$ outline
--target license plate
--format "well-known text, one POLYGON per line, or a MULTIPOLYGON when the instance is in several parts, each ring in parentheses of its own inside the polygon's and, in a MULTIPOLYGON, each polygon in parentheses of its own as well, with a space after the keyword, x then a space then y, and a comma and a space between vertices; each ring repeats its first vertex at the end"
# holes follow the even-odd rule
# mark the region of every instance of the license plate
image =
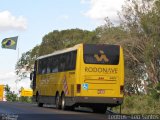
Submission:
POLYGON ((97 93, 100 94, 105 94, 105 90, 100 89, 102 90, 97 90, 97 93))

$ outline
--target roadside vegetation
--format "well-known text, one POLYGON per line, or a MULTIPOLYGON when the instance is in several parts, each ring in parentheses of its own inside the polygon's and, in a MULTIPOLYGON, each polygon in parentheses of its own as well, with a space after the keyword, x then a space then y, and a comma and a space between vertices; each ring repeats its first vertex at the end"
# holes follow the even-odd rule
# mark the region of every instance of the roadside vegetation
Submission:
POLYGON ((13 102, 21 102, 32 103, 32 98, 30 97, 18 96, 18 94, 17 94, 13 91, 11 91, 11 89, 7 84, 5 87, 5 95, 6 101, 13 102))
MULTIPOLYGON (((124 114, 159 114, 160 112, 160 98, 158 99, 153 99, 153 97, 149 95, 133 95, 129 96, 125 96, 124 98, 124 102, 121 109, 121 113, 124 114)), ((114 111, 118 113, 119 113, 119 107, 115 107, 117 108, 113 108, 113 112, 114 111)))
POLYGON ((124 103, 122 107, 124 113, 160 113, 160 103, 159 99, 160 95, 160 37, 160 0, 126 0, 125 5, 123 5, 122 10, 118 12, 120 20, 120 25, 115 25, 106 17, 105 21, 105 25, 97 27, 96 29, 92 31, 78 29, 72 29, 57 31, 59 30, 54 30, 46 34, 42 39, 41 43, 25 53, 22 54, 21 58, 17 61, 16 68, 16 72, 23 81, 27 74, 33 70, 33 64, 36 58, 42 55, 48 54, 60 49, 63 49, 74 45, 80 43, 87 43, 116 44, 120 45, 124 48, 125 66, 125 91, 126 95, 124 103))

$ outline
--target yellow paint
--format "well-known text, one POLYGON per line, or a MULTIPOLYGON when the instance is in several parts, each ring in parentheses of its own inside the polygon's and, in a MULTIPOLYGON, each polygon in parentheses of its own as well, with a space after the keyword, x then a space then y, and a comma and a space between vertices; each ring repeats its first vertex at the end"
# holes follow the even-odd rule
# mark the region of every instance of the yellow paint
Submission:
POLYGON ((0 85, 0 101, 3 101, 4 89, 4 85, 0 85))
POLYGON ((5 40, 2 44, 6 46, 4 47, 10 47, 15 45, 17 43, 15 41, 9 38, 5 40), (9 46, 6 45, 9 40, 11 42, 9 46))
POLYGON ((21 96, 24 96, 29 97, 33 96, 33 90, 31 89, 21 89, 21 96))
POLYGON ((100 61, 104 60, 105 62, 109 62, 109 60, 105 54, 104 55, 104 51, 101 50, 99 51, 101 55, 99 58, 98 54, 96 54, 93 56, 97 59, 96 60, 100 62, 100 61))
MULTIPOLYGON (((65 91, 64 88, 63 81, 65 75, 66 77, 66 81, 68 89, 68 94, 66 94, 66 96, 71 97, 79 96, 94 97, 115 97, 122 98, 123 96, 124 95, 120 93, 120 86, 124 86, 124 64, 123 51, 121 45, 120 48, 120 54, 119 63, 118 65, 114 65, 94 64, 86 64, 84 63, 83 50, 83 44, 80 44, 73 47, 74 51, 75 49, 77 50, 76 69, 74 70, 62 72, 57 72, 46 74, 38 74, 37 72, 36 79, 36 87, 33 94, 36 96, 37 91, 39 95, 46 96, 55 96, 57 91, 61 94, 61 93, 65 91), (77 94, 77 84, 81 84, 81 92, 77 94), (83 85, 89 86, 86 90, 83 86, 83 85), (101 95, 99 91, 103 91, 101 95)), ((101 55, 99 58, 99 56, 95 54, 94 56, 97 60, 98 61, 109 61, 109 60, 102 50, 100 50, 101 55)), ((61 51, 57 51, 61 53, 71 50, 72 52, 72 48, 61 51)), ((45 56, 41 57, 45 59, 45 56)), ((37 67, 35 68, 38 68, 38 64, 37 67)))

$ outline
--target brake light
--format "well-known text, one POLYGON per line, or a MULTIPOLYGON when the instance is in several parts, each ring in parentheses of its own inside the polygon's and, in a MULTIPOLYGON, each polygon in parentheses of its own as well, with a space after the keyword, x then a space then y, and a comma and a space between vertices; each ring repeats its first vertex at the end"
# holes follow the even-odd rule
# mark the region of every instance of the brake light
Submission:
POLYGON ((123 94, 124 92, 124 86, 122 84, 120 87, 120 94, 123 94))
POLYGON ((77 84, 77 93, 80 93, 81 91, 81 84, 77 84))

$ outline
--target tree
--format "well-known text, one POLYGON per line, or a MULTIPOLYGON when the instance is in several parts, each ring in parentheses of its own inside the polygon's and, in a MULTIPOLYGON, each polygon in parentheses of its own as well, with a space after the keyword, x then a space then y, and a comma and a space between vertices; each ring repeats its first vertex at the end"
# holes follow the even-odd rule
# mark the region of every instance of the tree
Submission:
POLYGON ((7 84, 5 87, 5 91, 6 95, 5 96, 7 101, 13 101, 11 102, 17 101, 18 97, 17 94, 14 93, 14 91, 11 91, 9 86, 7 84))
POLYGON ((31 54, 31 52, 29 51, 27 52, 22 54, 21 58, 19 60, 16 65, 16 74, 17 74, 19 78, 16 80, 19 81, 27 77, 30 72, 32 71, 33 67, 33 62, 35 58, 33 57, 32 59, 31 54))
POLYGON ((127 2, 125 6, 123 6, 122 12, 120 15, 121 21, 121 25, 126 32, 127 30, 128 36, 128 38, 124 45, 126 57, 127 62, 128 69, 129 67, 131 71, 132 69, 136 79, 136 80, 140 81, 146 79, 148 79, 143 82, 145 82, 144 86, 146 91, 148 90, 146 86, 146 83, 148 87, 150 83, 154 89, 159 81, 160 83, 160 50, 159 48, 160 44, 159 35, 160 31, 159 27, 160 23, 160 0, 155 1, 147 0, 142 0, 138 1, 134 0, 132 0, 127 2))
POLYGON ((34 61, 35 61, 37 57, 44 55, 49 54, 57 50, 58 50, 70 47, 80 43, 92 43, 96 42, 98 38, 97 37, 95 31, 91 31, 76 29, 72 29, 68 30, 63 30, 61 31, 55 30, 52 32, 50 32, 43 37, 42 42, 40 45, 35 46, 32 50, 28 51, 25 53, 23 53, 21 57, 18 61, 16 65, 16 73, 19 77, 19 80, 21 80, 27 77, 29 73, 33 70, 34 61))
POLYGON ((49 33, 43 37, 41 45, 39 47, 39 56, 51 53, 57 50, 58 50, 70 47, 80 43, 90 43, 96 41, 96 36, 95 32, 91 32, 86 30, 75 29, 71 29, 69 30, 65 30, 59 31, 55 30, 55 31, 49 33))
POLYGON ((153 86, 149 88, 155 88, 158 82, 160 82, 160 47, 159 49, 160 43, 160 35, 159 37, 160 29, 159 30, 160 22, 160 0, 155 1, 147 0, 141 0, 137 1, 135 0, 125 1, 126 4, 122 7, 122 11, 119 12, 120 21, 120 25, 116 26, 107 18, 105 19, 106 23, 105 25, 100 27, 96 29, 98 35, 100 39, 99 42, 101 43, 114 44, 118 44, 122 46, 123 46, 124 50, 125 62, 125 67, 126 75, 125 73, 126 84, 125 86, 127 90, 133 93, 139 93, 139 89, 144 90, 143 92, 147 92, 148 89, 150 85, 153 86), (157 52, 152 52, 155 51, 157 52))

